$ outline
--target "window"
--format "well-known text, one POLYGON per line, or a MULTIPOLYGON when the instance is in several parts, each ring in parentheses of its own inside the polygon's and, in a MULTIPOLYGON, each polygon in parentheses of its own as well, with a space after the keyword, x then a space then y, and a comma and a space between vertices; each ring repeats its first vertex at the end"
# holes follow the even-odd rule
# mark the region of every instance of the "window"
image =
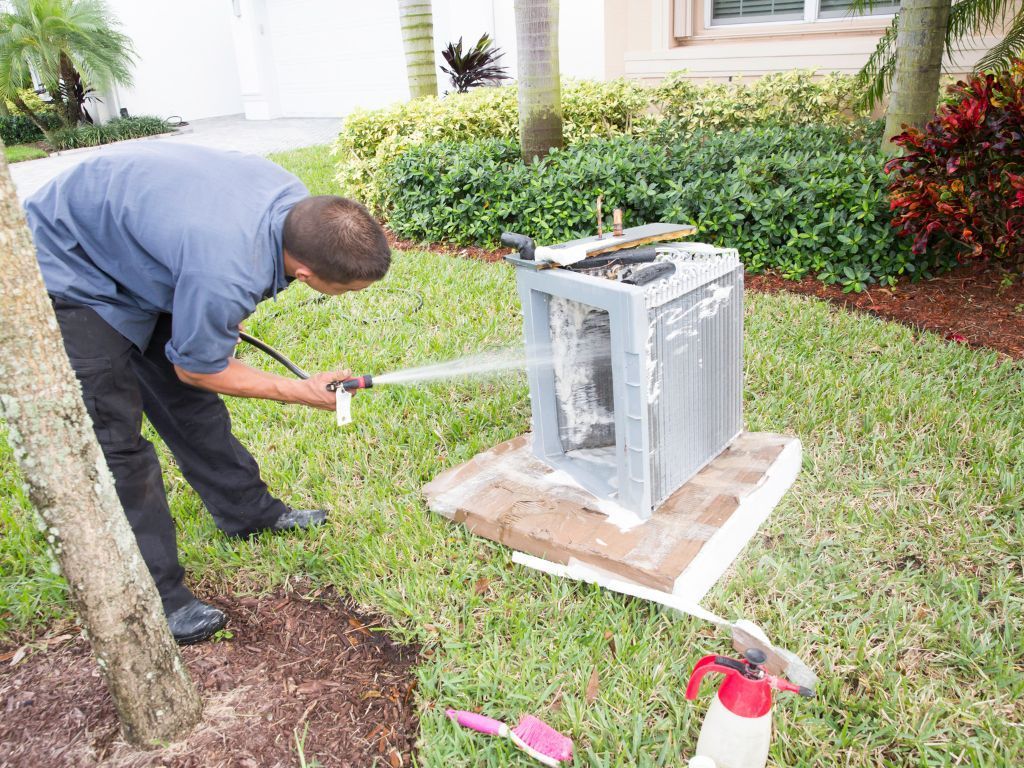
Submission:
MULTIPOLYGON (((819 0, 819 9, 818 18, 839 18, 851 16, 849 12, 850 4, 849 0, 819 0)), ((885 15, 891 15, 897 12, 899 7, 899 2, 894 3, 876 3, 872 9, 862 15, 868 16, 885 15)))
MULTIPOLYGON (((749 23, 843 18, 849 16, 850 0, 707 0, 710 7, 710 24, 714 26, 742 23, 749 23)), ((866 15, 887 15, 897 12, 898 3, 884 5, 878 4, 866 15)))
POLYGON ((722 24, 761 21, 801 20, 804 16, 804 0, 712 0, 712 24, 722 24))

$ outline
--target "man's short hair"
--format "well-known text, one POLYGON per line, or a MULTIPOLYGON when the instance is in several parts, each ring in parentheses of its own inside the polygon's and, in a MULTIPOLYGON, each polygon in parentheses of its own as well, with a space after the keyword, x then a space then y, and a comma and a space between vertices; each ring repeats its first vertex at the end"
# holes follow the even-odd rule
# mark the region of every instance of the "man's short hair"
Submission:
POLYGON ((292 207, 285 220, 283 235, 283 247, 292 257, 311 270, 317 277, 328 282, 342 284, 357 281, 375 281, 384 277, 390 265, 391 252, 383 229, 362 205, 353 200, 336 196, 323 195, 306 198, 292 207))

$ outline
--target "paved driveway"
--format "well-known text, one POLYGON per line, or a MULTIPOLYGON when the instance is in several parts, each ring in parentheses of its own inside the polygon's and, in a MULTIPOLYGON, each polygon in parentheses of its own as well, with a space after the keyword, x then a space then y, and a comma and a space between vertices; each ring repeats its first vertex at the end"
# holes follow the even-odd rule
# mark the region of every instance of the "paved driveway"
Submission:
MULTIPOLYGON (((262 121, 248 121, 241 115, 193 120, 189 126, 191 132, 169 137, 149 140, 186 143, 263 155, 278 151, 332 142, 341 128, 342 118, 284 118, 262 121)), ((52 156, 42 159, 12 164, 10 169, 19 197, 24 199, 56 175, 88 158, 118 145, 114 144, 52 156)))

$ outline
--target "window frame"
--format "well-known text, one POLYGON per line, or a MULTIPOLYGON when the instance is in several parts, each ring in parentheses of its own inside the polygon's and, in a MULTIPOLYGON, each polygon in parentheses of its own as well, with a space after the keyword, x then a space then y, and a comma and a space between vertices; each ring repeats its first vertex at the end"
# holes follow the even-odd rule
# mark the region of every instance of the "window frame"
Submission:
MULTIPOLYGON (((876 19, 880 20, 891 19, 896 10, 872 10, 856 16, 851 16, 845 13, 830 13, 826 16, 821 16, 820 0, 804 0, 804 11, 802 16, 793 15, 782 18, 773 15, 742 17, 735 20, 715 21, 713 14, 714 0, 704 0, 704 29, 709 30, 731 29, 746 27, 762 27, 766 25, 805 24, 812 24, 845 20, 876 19)), ((893 4, 898 9, 898 1, 893 4)), ((684 4, 688 0, 681 0, 684 4)))

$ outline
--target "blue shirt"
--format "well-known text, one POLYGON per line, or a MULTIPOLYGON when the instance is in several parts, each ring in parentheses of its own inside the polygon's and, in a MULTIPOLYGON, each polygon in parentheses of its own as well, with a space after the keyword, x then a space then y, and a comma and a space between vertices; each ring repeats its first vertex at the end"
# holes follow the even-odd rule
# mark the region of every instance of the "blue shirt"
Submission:
POLYGON ((172 313, 172 336, 164 350, 169 361, 194 373, 214 373, 225 369, 236 342, 239 323, 253 312, 258 303, 285 288, 282 239, 284 220, 291 207, 309 193, 298 179, 264 158, 163 141, 152 141, 104 151, 55 178, 26 201, 25 208, 48 293, 91 308, 140 349, 146 349, 159 314, 172 313))

